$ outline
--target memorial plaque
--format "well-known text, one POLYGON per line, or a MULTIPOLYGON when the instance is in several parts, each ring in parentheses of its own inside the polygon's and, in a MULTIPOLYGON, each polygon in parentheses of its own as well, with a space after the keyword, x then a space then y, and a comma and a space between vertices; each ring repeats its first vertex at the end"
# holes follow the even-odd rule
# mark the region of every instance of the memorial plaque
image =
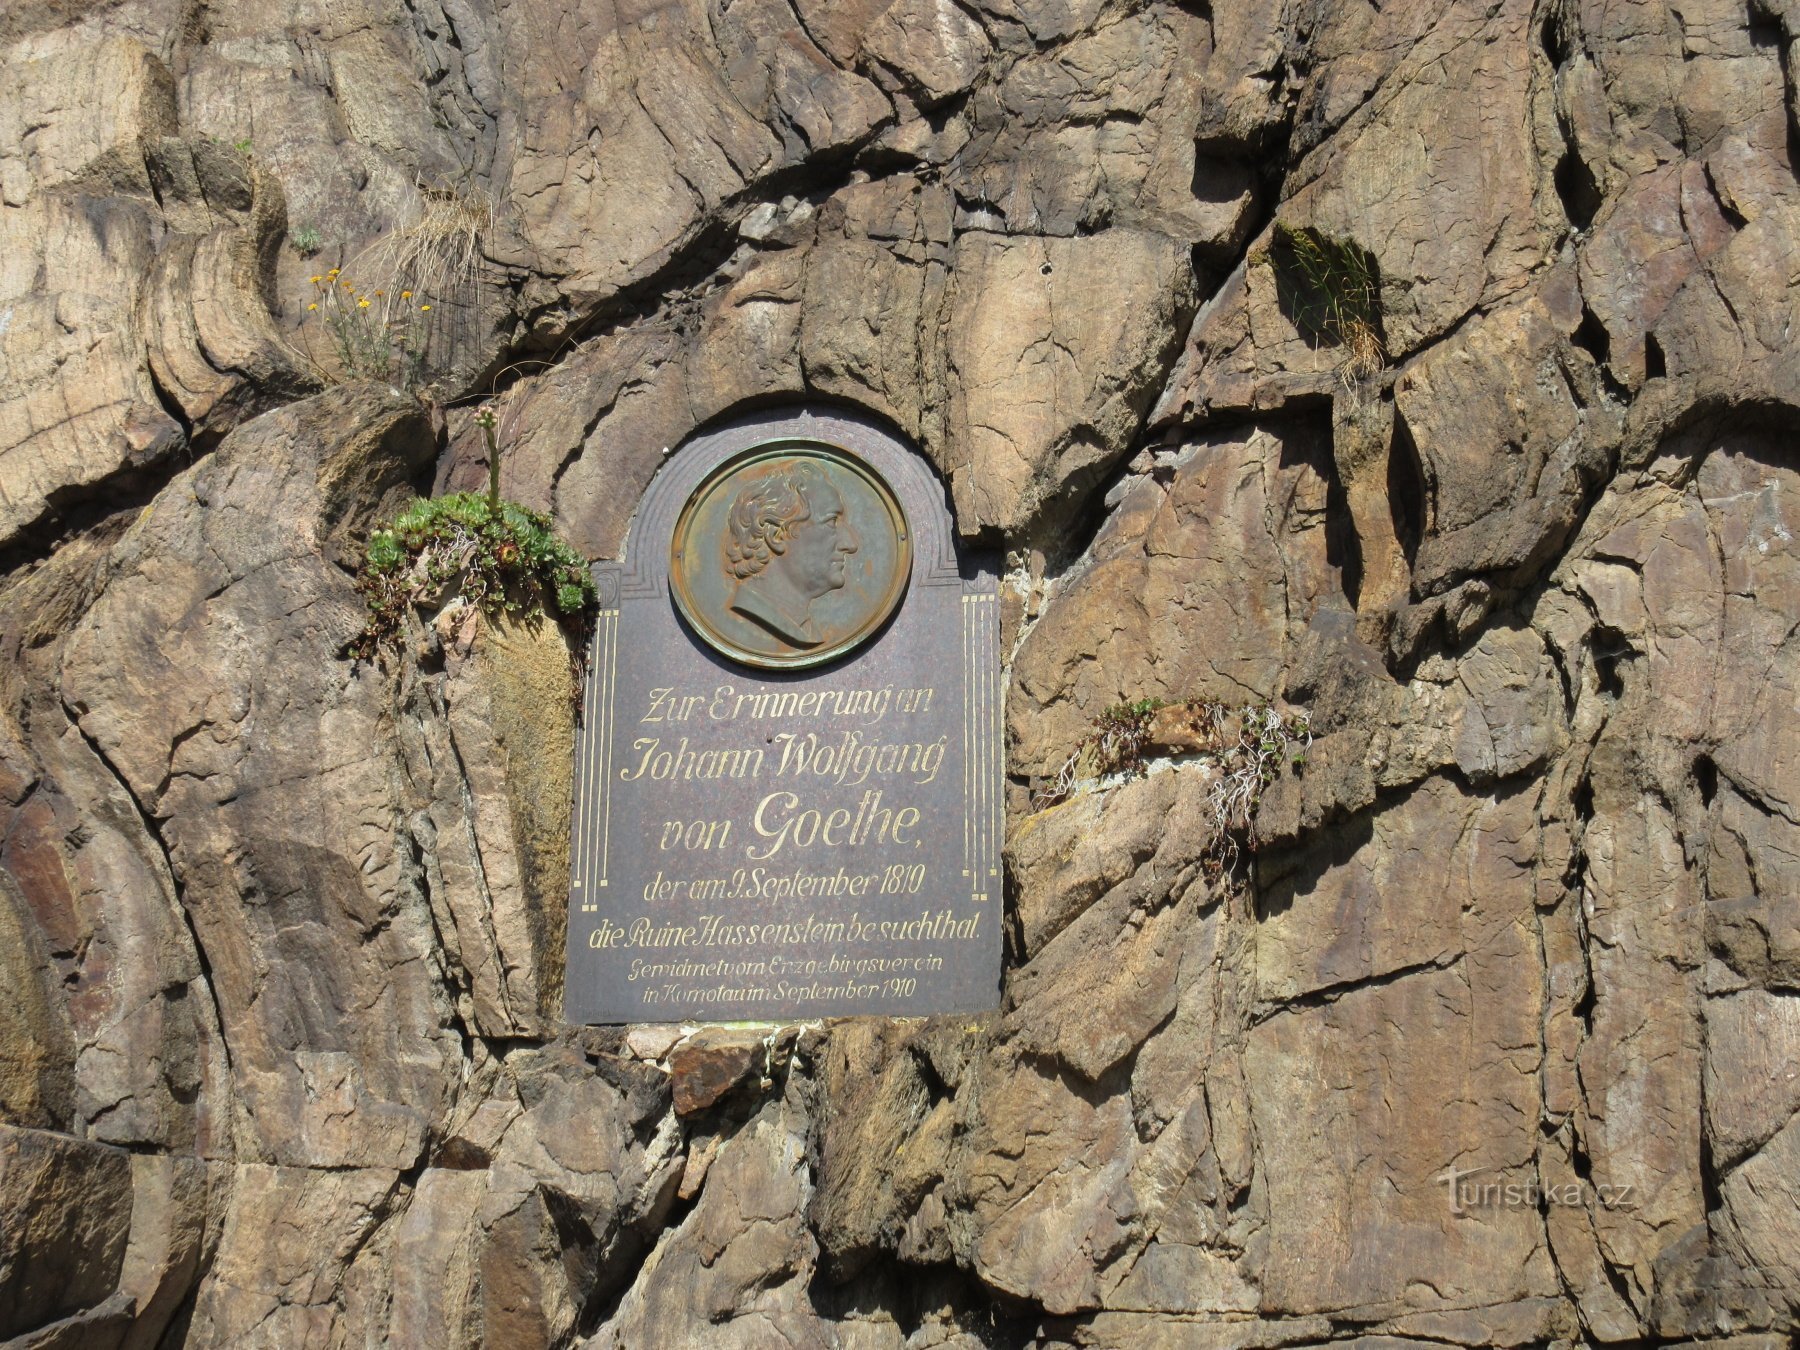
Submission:
POLYGON ((638 504, 621 562, 596 565, 601 604, 577 743, 566 996, 569 1020, 594 1023, 769 1020, 866 1013, 905 1015, 990 1009, 998 1004, 1002 834, 997 575, 991 560, 959 558, 941 484, 922 457, 870 420, 835 411, 762 413, 695 438, 672 455, 638 504))

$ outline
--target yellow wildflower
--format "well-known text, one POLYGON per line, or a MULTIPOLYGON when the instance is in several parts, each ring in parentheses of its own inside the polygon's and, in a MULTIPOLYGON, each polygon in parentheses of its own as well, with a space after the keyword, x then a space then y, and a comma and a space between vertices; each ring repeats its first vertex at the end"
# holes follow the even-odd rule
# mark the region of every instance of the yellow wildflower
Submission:
POLYGON ((368 308, 370 305, 370 299, 366 298, 359 298, 357 303, 358 303, 359 308, 368 308))
POLYGON ((308 311, 315 311, 319 308, 317 302, 308 304, 308 311))
POLYGON ((334 279, 339 275, 340 269, 332 268, 326 274, 328 278, 334 279))
POLYGON ((420 306, 421 313, 423 312, 431 310, 432 306, 428 304, 424 304, 420 306))
POLYGON ((409 290, 405 291, 402 291, 400 298, 404 300, 410 300, 413 293, 409 290))
POLYGON ((318 284, 322 279, 320 275, 315 275, 309 278, 311 283, 318 284))

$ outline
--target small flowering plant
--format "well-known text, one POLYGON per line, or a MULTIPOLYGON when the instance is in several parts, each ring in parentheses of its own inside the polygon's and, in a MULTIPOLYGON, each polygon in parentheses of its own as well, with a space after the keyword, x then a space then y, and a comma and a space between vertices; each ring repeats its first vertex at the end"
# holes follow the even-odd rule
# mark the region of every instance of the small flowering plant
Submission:
POLYGON ((357 650, 365 658, 396 636, 408 605, 436 603, 454 594, 490 613, 550 612, 560 621, 583 631, 597 596, 587 561, 556 536, 547 516, 506 500, 495 503, 484 493, 456 493, 410 504, 388 526, 372 533, 359 585, 369 605, 370 616, 357 650))
POLYGON ((417 388, 422 371, 432 305, 415 299, 413 291, 362 290, 336 267, 308 278, 312 288, 305 308, 309 323, 302 326, 302 335, 314 367, 327 379, 383 379, 407 389, 417 388), (322 327, 329 345, 329 358, 313 351, 311 334, 322 327))
POLYGON ((410 504, 387 526, 372 532, 358 583, 368 605, 369 619, 354 648, 359 657, 370 658, 399 635, 406 611, 413 605, 446 605, 454 600, 493 615, 550 614, 571 631, 576 655, 576 692, 598 601, 588 562, 556 534, 547 516, 500 497, 498 487, 499 450, 492 407, 483 407, 475 418, 489 444, 490 481, 487 493, 459 492, 410 504))

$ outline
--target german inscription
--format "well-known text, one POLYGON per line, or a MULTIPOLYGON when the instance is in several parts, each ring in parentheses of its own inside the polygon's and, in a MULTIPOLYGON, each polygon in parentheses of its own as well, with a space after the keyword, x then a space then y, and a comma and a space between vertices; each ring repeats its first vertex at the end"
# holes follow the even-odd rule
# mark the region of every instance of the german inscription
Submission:
POLYGON ((597 566, 602 602, 578 742, 566 996, 569 1020, 580 1022, 706 1021, 981 1010, 998 1002, 1001 819, 996 580, 992 567, 958 557, 941 487, 919 456, 869 421, 836 413, 763 414, 697 438, 672 456, 638 506, 622 563, 597 566))

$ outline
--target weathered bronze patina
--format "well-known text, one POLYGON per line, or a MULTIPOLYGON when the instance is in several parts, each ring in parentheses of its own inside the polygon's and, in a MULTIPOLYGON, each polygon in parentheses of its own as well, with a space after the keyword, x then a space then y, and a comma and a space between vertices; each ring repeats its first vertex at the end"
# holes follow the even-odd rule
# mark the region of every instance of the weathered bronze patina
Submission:
POLYGON ((829 662, 863 644, 887 620, 905 592, 910 575, 911 539, 903 511, 889 486, 866 463, 836 447, 800 440, 786 440, 754 448, 720 465, 689 498, 675 526, 670 563, 670 584, 678 607, 696 634, 714 648, 747 665, 772 669, 797 669, 829 662))
POLYGON ((941 480, 916 452, 870 419, 837 411, 758 414, 695 437, 671 457, 638 504, 622 561, 595 566, 601 600, 577 754, 566 996, 572 1022, 729 1021, 871 1013, 905 1015, 986 1009, 997 1005, 1000 943, 1001 784, 997 577, 992 561, 959 554, 941 480))

